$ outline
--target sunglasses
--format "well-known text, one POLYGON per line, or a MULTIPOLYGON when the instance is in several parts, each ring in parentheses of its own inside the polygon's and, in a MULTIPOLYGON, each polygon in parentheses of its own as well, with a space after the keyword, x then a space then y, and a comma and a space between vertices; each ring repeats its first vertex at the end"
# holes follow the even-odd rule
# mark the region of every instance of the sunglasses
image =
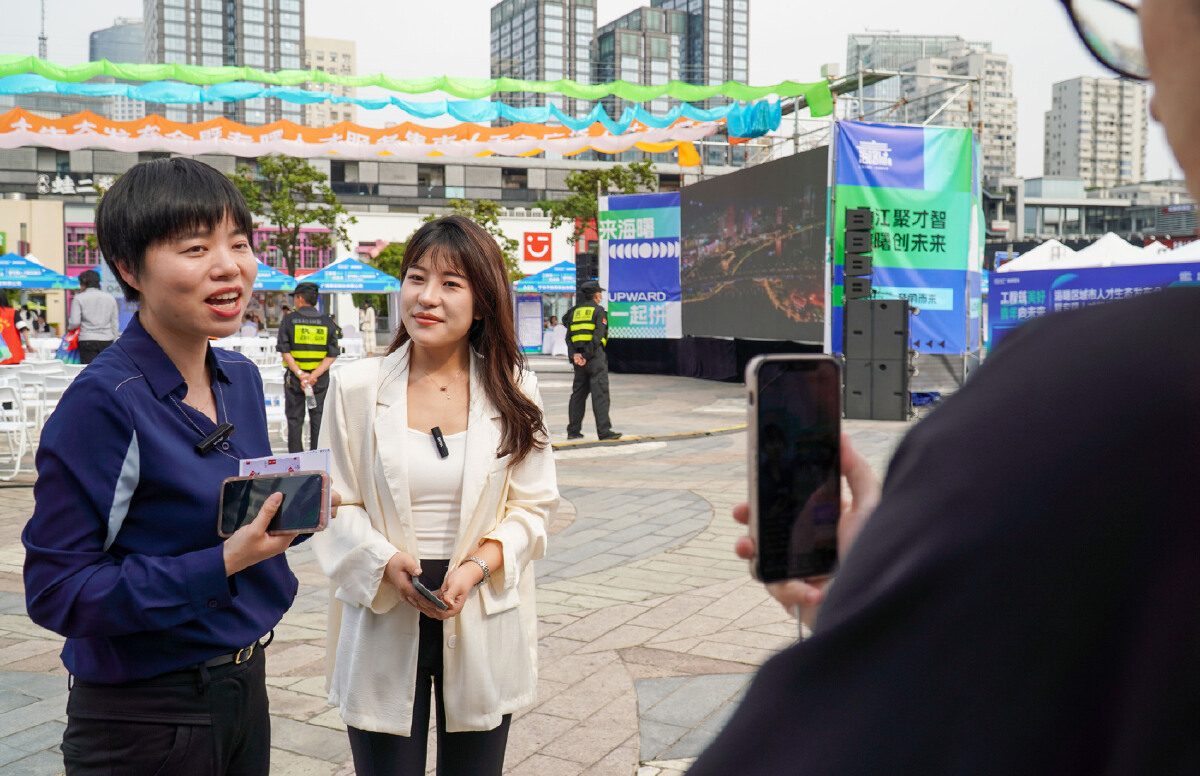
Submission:
POLYGON ((1061 0, 1080 38, 1095 58, 1108 68, 1125 77, 1144 81, 1149 78, 1141 36, 1138 5, 1122 0, 1061 0))

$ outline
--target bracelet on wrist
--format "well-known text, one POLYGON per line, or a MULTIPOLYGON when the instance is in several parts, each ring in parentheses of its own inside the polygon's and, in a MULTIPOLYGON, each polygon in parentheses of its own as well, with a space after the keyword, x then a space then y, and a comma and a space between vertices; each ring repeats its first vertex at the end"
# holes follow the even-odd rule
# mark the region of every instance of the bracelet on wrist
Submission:
POLYGON ((483 575, 480 581, 475 584, 477 586, 487 581, 490 576, 490 570, 488 564, 482 559, 473 555, 466 558, 462 563, 473 562, 479 565, 483 571, 483 575))

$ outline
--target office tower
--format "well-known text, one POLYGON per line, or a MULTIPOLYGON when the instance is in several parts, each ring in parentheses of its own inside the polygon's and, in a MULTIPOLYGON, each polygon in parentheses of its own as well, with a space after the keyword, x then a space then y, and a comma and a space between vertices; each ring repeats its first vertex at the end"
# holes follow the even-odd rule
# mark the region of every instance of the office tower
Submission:
MULTIPOLYGON (((354 76, 357 72, 356 42, 352 41, 310 37, 305 39, 305 60, 304 67, 342 76, 354 76)), ((356 122, 357 118, 357 107, 352 103, 323 102, 305 105, 305 125, 312 127, 326 127, 342 121, 356 122)), ((357 87, 326 83, 311 83, 306 87, 312 90, 325 91, 336 97, 356 97, 357 87)))
MULTIPOLYGON (((687 13, 686 34, 680 60, 680 80, 699 85, 716 85, 731 80, 748 84, 748 28, 749 0, 651 0, 652 7, 687 13)), ((718 141, 711 144, 700 143, 699 147, 705 165, 745 165, 745 149, 741 147, 730 147, 718 141)), ((717 97, 699 104, 708 108, 729 103, 729 98, 717 97)))
POLYGON ((993 53, 989 44, 959 43, 940 56, 920 58, 899 67, 906 75, 898 79, 905 100, 888 113, 888 120, 902 123, 971 128, 976 130, 981 149, 982 179, 991 182, 1016 175, 1017 105, 1014 95, 1012 66, 1006 55, 993 53), (971 80, 948 80, 937 77, 946 75, 971 80))
MULTIPOLYGON (((943 57, 949 50, 961 48, 964 44, 971 49, 988 51, 990 43, 969 43, 959 36, 881 34, 867 33, 848 35, 845 73, 854 74, 862 70, 900 71, 905 65, 920 59, 943 57)), ((876 101, 898 102, 901 96, 901 85, 897 79, 890 79, 864 88, 863 97, 866 103, 862 112, 868 114, 883 107, 886 112, 885 103, 876 101)))
MULTIPOLYGON (((115 63, 137 64, 144 62, 143 25, 141 19, 116 18, 112 27, 92 32, 89 37, 89 61, 96 61, 105 59, 115 63)), ((118 121, 132 121, 145 117, 145 103, 140 100, 133 100, 123 96, 113 96, 108 118, 118 121)), ((114 82, 112 77, 98 77, 94 82, 114 82)))
POLYGON ((1146 176, 1147 102, 1146 85, 1131 80, 1112 78, 1081 77, 1054 84, 1052 107, 1045 115, 1044 172, 1046 176, 1080 178, 1087 187, 1105 188, 1142 182, 1146 176))
MULTIPOLYGON (((205 66, 247 66, 271 72, 301 68, 304 48, 304 0, 240 0, 236 3, 223 0, 143 0, 145 57, 147 62, 191 64, 205 66)), ((259 125, 282 119, 301 123, 303 116, 302 106, 274 99, 254 98, 237 102, 155 106, 166 118, 178 121, 201 121, 223 116, 251 125, 259 125)))
POLYGON ((117 18, 112 27, 92 32, 89 37, 89 61, 97 61, 104 59, 119 63, 142 63, 144 53, 142 19, 117 18))
MULTIPOLYGON (((591 48, 595 27, 595 0, 504 0, 491 8, 491 77, 554 81, 564 78, 586 84, 591 82, 591 48)), ((516 107, 527 107, 555 104, 568 115, 585 116, 592 106, 586 101, 566 98, 559 94, 550 95, 528 92, 497 93, 496 98, 516 107)))
MULTIPOLYGON (((721 84, 729 80, 748 83, 748 22, 749 0, 651 0, 651 6, 669 11, 679 11, 687 14, 686 44, 682 53, 681 69, 683 81, 703 85, 721 84)), ((728 100, 713 100, 714 104, 721 104, 728 100)))
MULTIPOLYGON (((672 80, 685 80, 688 18, 686 12, 649 7, 642 7, 602 27, 596 33, 593 72, 595 83, 601 83, 621 80, 638 84, 666 84, 672 80)), ((647 108, 658 114, 667 113, 673 101, 663 97, 646 104, 647 108)), ((614 96, 603 100, 610 115, 619 116, 621 101, 614 96)))

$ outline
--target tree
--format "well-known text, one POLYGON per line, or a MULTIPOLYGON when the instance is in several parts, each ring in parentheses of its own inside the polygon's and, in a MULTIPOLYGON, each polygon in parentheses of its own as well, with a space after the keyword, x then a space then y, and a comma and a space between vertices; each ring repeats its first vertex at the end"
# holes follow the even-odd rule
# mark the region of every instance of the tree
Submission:
MULTIPOLYGON (((400 278, 400 269, 407 242, 392 242, 383 247, 375 258, 367 260, 377 269, 396 278, 400 278)), ((378 314, 385 315, 388 311, 388 294, 359 294, 355 293, 353 297, 355 305, 359 306, 364 300, 370 302, 375 308, 378 314)))
POLYGON ((252 213, 280 229, 272 244, 285 255, 287 274, 295 276, 298 261, 302 227, 308 224, 319 224, 329 230, 329 234, 311 234, 309 242, 318 247, 331 247, 334 241, 351 248, 346 225, 357 220, 348 214, 328 185, 328 177, 303 159, 277 155, 259 158, 257 175, 252 167, 240 163, 230 177, 244 197, 252 213))
POLYGON ((653 170, 653 162, 646 160, 625 166, 615 165, 607 168, 578 171, 568 174, 565 185, 574 193, 563 199, 539 202, 537 206, 551 215, 551 228, 558 228, 565 220, 574 223, 574 231, 568 242, 573 245, 582 237, 587 227, 596 222, 599 206, 598 197, 611 193, 622 194, 633 194, 641 190, 657 191, 658 180, 653 170))
MULTIPOLYGON (((519 271, 519 256, 520 242, 507 236, 500 227, 499 223, 502 207, 492 200, 475 200, 453 199, 447 203, 452 215, 464 216, 474 221, 481 226, 495 238, 502 252, 510 281, 521 279, 525 275, 519 271)), ((424 224, 440 218, 443 214, 430 214, 423 219, 424 224)))

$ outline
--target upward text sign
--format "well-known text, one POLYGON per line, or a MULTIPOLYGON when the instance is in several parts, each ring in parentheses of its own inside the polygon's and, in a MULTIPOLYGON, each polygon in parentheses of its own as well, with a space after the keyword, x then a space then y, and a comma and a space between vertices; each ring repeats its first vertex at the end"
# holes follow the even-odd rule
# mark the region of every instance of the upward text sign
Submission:
POLYGON ((607 197, 602 199, 598 227, 600 242, 600 284, 607 289, 610 338, 676 339, 682 337, 682 321, 680 279, 680 193, 669 193, 607 197))

